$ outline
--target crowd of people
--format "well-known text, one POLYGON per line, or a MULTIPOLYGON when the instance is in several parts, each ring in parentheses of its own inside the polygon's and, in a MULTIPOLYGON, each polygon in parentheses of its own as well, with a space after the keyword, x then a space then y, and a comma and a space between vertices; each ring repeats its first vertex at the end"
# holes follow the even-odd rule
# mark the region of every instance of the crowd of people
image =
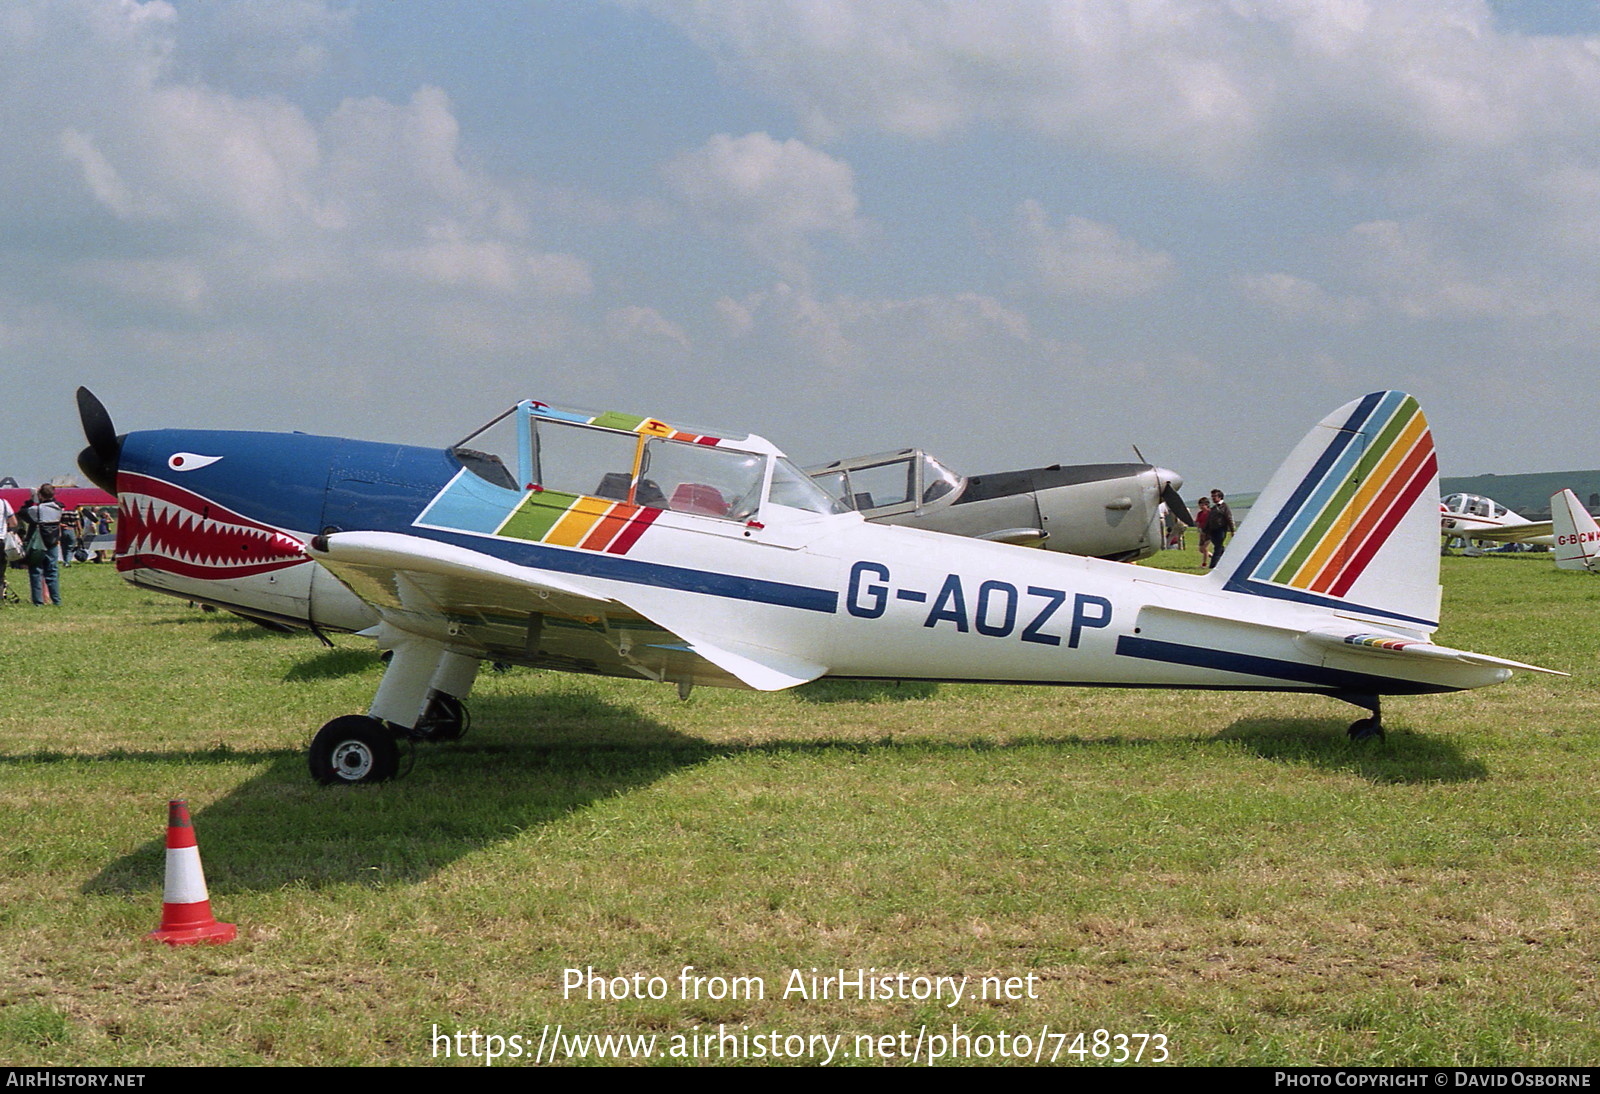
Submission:
MULTIPOLYGON (((31 601, 35 606, 61 605, 60 571, 76 562, 107 560, 112 554, 96 539, 111 534, 116 512, 110 508, 66 510, 56 501, 54 486, 46 483, 33 492, 28 504, 17 510, 0 497, 0 531, 4 535, 6 563, 10 566, 25 567, 29 575, 31 601)), ((0 570, 0 585, 5 584, 0 570)))

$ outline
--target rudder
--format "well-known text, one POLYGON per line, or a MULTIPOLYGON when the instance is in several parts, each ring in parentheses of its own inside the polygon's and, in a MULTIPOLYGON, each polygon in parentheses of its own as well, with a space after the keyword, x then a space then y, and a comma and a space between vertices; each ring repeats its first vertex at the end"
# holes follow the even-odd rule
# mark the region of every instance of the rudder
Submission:
POLYGON ((1600 526, 1569 488, 1551 496, 1551 512, 1556 566, 1560 569, 1595 572, 1600 564, 1600 526))

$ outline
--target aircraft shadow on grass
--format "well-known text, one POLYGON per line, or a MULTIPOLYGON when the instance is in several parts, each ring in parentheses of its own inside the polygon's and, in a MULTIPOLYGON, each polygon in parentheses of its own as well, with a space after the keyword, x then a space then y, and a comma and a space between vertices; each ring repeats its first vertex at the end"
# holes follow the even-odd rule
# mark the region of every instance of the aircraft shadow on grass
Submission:
POLYGON ((938 695, 938 683, 923 681, 864 681, 821 679, 796 688, 790 693, 796 698, 805 702, 818 704, 903 702, 928 699, 938 695))
POLYGON ((1238 742, 1262 758, 1348 772, 1376 784, 1448 783, 1477 781, 1488 777, 1489 769, 1481 761, 1467 757, 1455 743, 1440 737, 1393 731, 1386 742, 1352 742, 1343 734, 1328 734, 1324 719, 1240 719, 1218 733, 1198 740, 1238 742))
POLYGON ((298 661, 283 675, 283 682, 290 683, 334 679, 357 675, 373 670, 380 663, 373 649, 347 648, 327 649, 298 661))
MULTIPOLYGON (((1057 735, 999 743, 989 740, 899 743, 891 741, 787 740, 747 744, 716 744, 678 732, 623 705, 574 694, 481 700, 476 712, 486 726, 535 725, 542 727, 531 741, 520 733, 509 739, 493 731, 443 746, 420 745, 430 756, 409 777, 382 786, 326 788, 308 783, 300 751, 203 750, 146 754, 119 752, 109 758, 176 764, 270 762, 269 768, 194 814, 212 894, 348 884, 376 887, 424 881, 463 857, 574 813, 598 801, 648 786, 674 772, 723 756, 760 753, 874 752, 897 748, 981 751, 1058 746, 1062 749, 1156 745, 1159 739, 1057 735)), ((1194 738, 1199 744, 1238 741, 1263 758, 1352 772, 1375 783, 1450 782, 1484 778, 1488 770, 1447 742, 1408 733, 1384 744, 1353 745, 1324 720, 1240 720, 1219 734, 1194 738)), ((86 894, 145 892, 163 870, 164 839, 158 836, 109 864, 81 887, 86 894)))
MULTIPOLYGON (((271 766, 216 802, 192 813, 212 894, 307 885, 363 884, 375 887, 426 879, 464 856, 580 810, 597 801, 649 785, 672 772, 728 751, 675 731, 628 708, 586 697, 560 696, 480 701, 473 710, 485 725, 535 724, 543 727, 534 738, 501 739, 493 731, 445 745, 418 745, 417 752, 428 757, 409 777, 383 786, 326 788, 308 782, 303 751, 164 753, 151 760, 236 762, 266 757, 271 766)), ((165 837, 159 836, 109 864, 81 888, 86 894, 145 891, 162 870, 165 837)))

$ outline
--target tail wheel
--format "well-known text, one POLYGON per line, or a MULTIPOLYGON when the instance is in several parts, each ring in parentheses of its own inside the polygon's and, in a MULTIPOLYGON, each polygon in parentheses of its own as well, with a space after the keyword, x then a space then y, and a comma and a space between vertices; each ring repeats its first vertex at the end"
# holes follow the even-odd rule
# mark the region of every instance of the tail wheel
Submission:
POLYGON ((349 785, 380 782, 394 778, 399 770, 399 746, 394 734, 380 721, 369 716, 347 715, 332 720, 320 729, 313 740, 308 753, 311 776, 322 785, 349 785))
POLYGON ((1375 714, 1374 716, 1356 721, 1347 730, 1347 736, 1354 741, 1360 741, 1374 739, 1383 739, 1385 735, 1384 729, 1379 718, 1375 714))

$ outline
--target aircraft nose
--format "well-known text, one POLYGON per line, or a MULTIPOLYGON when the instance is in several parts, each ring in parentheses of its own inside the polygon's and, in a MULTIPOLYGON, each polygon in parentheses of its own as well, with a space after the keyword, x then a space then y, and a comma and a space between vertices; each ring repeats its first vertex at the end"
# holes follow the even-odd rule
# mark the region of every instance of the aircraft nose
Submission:
POLYGON ((88 444, 78 455, 77 462, 80 469, 94 484, 109 493, 116 494, 116 477, 125 435, 116 434, 111 418, 102 403, 86 387, 78 387, 77 400, 82 424, 88 444))

